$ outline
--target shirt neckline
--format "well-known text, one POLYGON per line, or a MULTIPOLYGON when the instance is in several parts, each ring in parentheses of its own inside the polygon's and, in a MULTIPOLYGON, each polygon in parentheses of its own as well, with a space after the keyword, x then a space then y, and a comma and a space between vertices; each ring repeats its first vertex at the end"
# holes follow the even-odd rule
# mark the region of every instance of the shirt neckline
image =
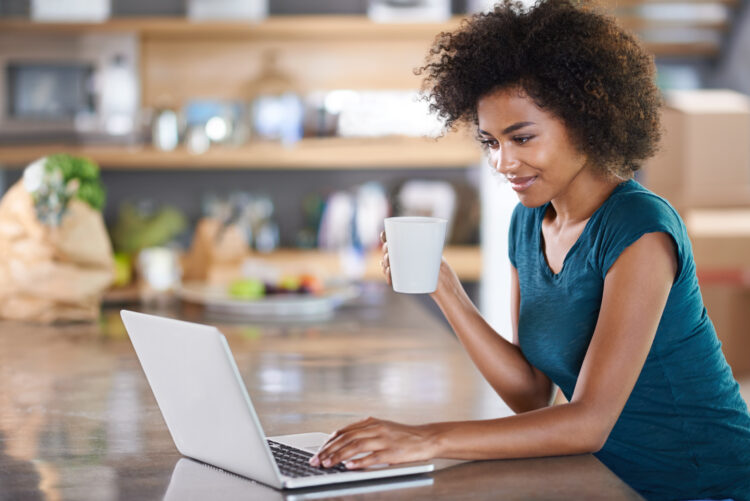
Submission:
POLYGON ((539 262, 547 276, 553 279, 559 279, 566 270, 566 265, 570 257, 577 250, 584 236, 588 231, 595 217, 605 207, 615 194, 621 191, 625 185, 630 185, 636 181, 630 179, 617 185, 610 195, 592 214, 587 221, 581 233, 566 254, 564 258, 560 271, 556 273, 552 270, 547 261, 544 250, 541 245, 543 241, 542 227, 542 223, 547 210, 552 201, 548 202, 541 206, 537 214, 536 229, 536 245, 539 262))

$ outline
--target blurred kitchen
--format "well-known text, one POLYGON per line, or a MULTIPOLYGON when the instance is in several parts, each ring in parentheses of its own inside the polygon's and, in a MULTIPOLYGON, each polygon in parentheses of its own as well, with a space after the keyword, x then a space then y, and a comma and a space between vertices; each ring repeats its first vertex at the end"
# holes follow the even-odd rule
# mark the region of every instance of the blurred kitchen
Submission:
MULTIPOLYGON (((480 215, 479 172, 480 153, 466 133, 437 140, 442 124, 428 113, 428 103, 419 99, 419 79, 412 70, 424 60, 425 50, 438 30, 458 24, 448 3, 397 6, 384 2, 220 2, 180 1, 3 2, 0 62, 3 68, 0 140, 1 190, 14 186, 26 166, 47 155, 66 154, 52 161, 82 162, 87 158, 102 171, 90 182, 103 192, 100 208, 113 246, 116 271, 113 285, 103 293, 104 304, 136 300, 168 302, 176 297, 220 308, 239 298, 249 305, 234 303, 237 316, 261 303, 251 301, 281 292, 325 293, 329 284, 351 284, 380 279, 378 248, 383 218, 389 215, 432 215, 449 219, 448 251, 475 298, 481 272, 479 238, 480 215)), ((34 301, 26 310, 5 311, 5 318, 39 318, 34 301)), ((49 318, 76 319, 76 313, 48 313, 49 318)), ((342 302, 353 292, 349 288, 331 304, 342 302)), ((63 185, 74 175, 65 169, 63 185)))
MULTIPOLYGON (((314 326, 392 292, 383 287, 378 237, 388 215, 432 215, 449 220, 445 255, 486 317, 501 333, 509 333, 507 227, 517 196, 490 171, 469 130, 442 135, 441 123, 420 97, 420 77, 416 74, 436 33, 457 27, 462 16, 485 9, 490 1, 471 0, 0 0, 0 195, 0 317, 30 325, 76 322, 120 322, 114 311, 137 304, 156 312, 203 311, 210 322, 314 326)), ((749 0, 603 1, 654 53, 665 100, 663 149, 640 174, 639 181, 670 200, 688 223, 706 306, 747 400, 750 394, 750 17, 749 0)), ((416 299, 437 319, 440 314, 427 296, 416 299)))

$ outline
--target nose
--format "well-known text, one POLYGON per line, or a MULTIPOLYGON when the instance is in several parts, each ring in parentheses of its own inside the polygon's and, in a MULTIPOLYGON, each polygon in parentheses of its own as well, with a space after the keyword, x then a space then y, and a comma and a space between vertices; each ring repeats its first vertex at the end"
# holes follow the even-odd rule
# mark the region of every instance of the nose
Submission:
POLYGON ((517 167, 519 163, 518 159, 513 154, 510 148, 504 147, 502 145, 491 151, 490 158, 489 160, 491 167, 501 174, 506 175, 517 167))

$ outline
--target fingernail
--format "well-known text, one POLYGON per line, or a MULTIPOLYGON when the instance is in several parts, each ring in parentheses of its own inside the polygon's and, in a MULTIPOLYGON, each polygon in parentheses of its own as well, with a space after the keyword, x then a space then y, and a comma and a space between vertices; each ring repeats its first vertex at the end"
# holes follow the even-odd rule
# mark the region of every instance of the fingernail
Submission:
POLYGON ((330 467, 331 465, 331 461, 328 459, 327 459, 323 461, 323 466, 326 467, 330 467))
POLYGON ((310 465, 314 466, 318 466, 319 464, 319 460, 317 456, 313 456, 309 461, 310 465))
POLYGON ((354 467, 355 465, 356 464, 352 461, 348 461, 344 463, 347 469, 350 469, 354 467))

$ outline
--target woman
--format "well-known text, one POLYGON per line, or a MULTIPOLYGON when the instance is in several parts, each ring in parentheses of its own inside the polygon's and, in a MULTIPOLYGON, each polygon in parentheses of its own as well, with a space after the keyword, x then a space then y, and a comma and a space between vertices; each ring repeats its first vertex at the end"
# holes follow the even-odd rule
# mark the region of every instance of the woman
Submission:
MULTIPOLYGON (((528 10, 507 0, 492 12, 474 17, 453 34, 440 34, 425 68, 433 106, 451 126, 458 122, 474 123, 495 171, 507 178, 521 200, 512 217, 508 244, 511 263, 513 343, 507 342, 482 319, 447 263, 441 265, 438 288, 432 295, 484 377, 517 415, 494 420, 406 425, 369 418, 336 431, 311 462, 326 467, 342 461, 351 468, 443 457, 463 459, 515 458, 591 453, 649 499, 723 498, 746 499, 750 496, 750 417, 702 303, 690 244, 681 218, 668 203, 632 180, 634 173, 655 150, 659 137, 660 94, 654 83, 653 59, 609 18, 565 0, 548 0, 528 10), (559 386, 569 402, 550 406, 555 386, 559 386), (350 458, 364 451, 372 454, 356 460, 350 458)), ((390 282, 387 248, 384 243, 383 271, 390 282)))

